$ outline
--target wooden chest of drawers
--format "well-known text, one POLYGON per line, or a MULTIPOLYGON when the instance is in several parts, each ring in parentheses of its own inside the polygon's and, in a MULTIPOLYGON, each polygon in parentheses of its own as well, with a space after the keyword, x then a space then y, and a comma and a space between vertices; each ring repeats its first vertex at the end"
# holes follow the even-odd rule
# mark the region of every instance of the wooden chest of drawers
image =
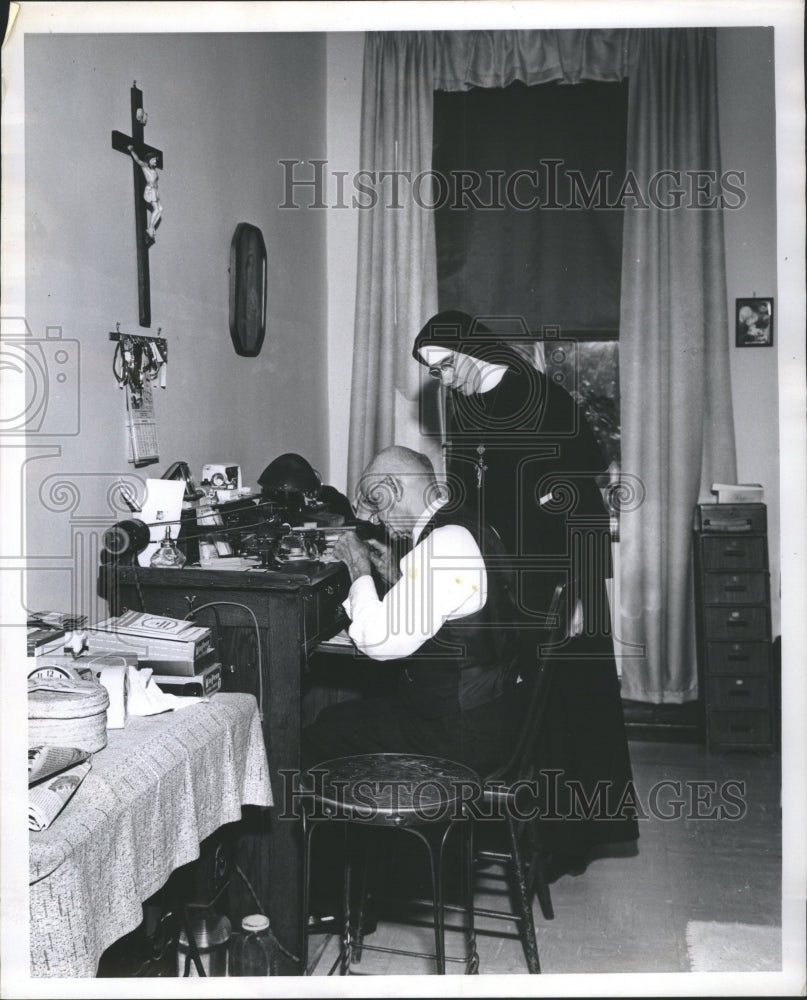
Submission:
POLYGON ((699 687, 705 739, 709 750, 745 749, 772 750, 776 744, 777 707, 774 703, 772 676, 770 598, 765 504, 701 504, 696 508, 694 538, 696 619, 699 687))

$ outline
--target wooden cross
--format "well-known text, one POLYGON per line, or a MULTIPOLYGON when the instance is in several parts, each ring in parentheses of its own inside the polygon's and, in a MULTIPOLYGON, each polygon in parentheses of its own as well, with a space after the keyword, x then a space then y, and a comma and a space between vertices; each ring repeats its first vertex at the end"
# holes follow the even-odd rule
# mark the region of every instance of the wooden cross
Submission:
MULTIPOLYGON (((149 256, 148 251, 154 240, 153 234, 149 235, 149 214, 154 212, 154 202, 147 202, 144 196, 147 184, 144 169, 132 157, 133 151, 144 165, 154 160, 154 168, 163 169, 162 151, 144 143, 144 129, 147 117, 143 109, 142 94, 134 81, 131 90, 131 104, 132 136, 112 130, 112 147, 130 158, 133 167, 139 307, 139 321, 141 326, 150 327, 151 321, 149 256)), ((153 191, 156 196, 156 183, 153 191)))

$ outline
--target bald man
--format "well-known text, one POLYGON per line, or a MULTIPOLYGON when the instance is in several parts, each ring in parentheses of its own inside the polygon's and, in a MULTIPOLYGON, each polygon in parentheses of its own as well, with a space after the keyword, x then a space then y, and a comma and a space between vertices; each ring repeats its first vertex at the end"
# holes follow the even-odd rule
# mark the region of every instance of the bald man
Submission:
POLYGON ((302 735, 305 766, 331 758, 358 753, 389 752, 436 755, 462 762, 484 774, 505 762, 515 737, 517 713, 515 695, 519 650, 514 599, 505 561, 490 558, 504 552, 496 533, 473 517, 448 508, 428 457, 398 445, 378 453, 362 475, 357 492, 356 515, 385 525, 391 537, 409 536, 412 547, 396 566, 388 547, 376 541, 361 542, 354 533, 344 533, 333 551, 347 566, 352 583, 344 605, 351 622, 347 632, 359 651, 375 661, 401 661, 396 690, 392 696, 349 701, 326 707, 302 735), (383 597, 379 596, 371 572, 374 566, 390 585, 383 597))

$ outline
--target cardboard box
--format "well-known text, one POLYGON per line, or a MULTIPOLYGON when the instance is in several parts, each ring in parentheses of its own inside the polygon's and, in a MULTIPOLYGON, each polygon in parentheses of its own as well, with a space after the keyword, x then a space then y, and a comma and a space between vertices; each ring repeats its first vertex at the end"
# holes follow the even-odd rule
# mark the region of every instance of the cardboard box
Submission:
POLYGON ((151 679, 164 692, 181 696, 207 696, 213 694, 221 689, 221 665, 218 661, 192 676, 176 676, 153 673, 151 679))
POLYGON ((88 630, 88 643, 92 652, 108 652, 122 648, 136 654, 139 667, 149 666, 157 673, 179 676, 191 676, 214 661, 216 654, 210 629, 185 621, 129 612, 117 618, 110 618, 100 622, 88 630))

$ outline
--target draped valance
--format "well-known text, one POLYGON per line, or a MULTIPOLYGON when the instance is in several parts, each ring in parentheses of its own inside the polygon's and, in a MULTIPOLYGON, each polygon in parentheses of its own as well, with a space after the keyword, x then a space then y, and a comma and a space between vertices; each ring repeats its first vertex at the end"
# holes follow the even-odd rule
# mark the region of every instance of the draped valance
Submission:
POLYGON ((634 33, 629 29, 580 29, 576 30, 508 30, 438 31, 434 38, 434 89, 446 91, 462 91, 472 87, 503 88, 515 82, 533 85, 556 81, 573 84, 586 80, 604 82, 616 82, 630 75, 631 54, 636 48, 630 43, 634 33))

